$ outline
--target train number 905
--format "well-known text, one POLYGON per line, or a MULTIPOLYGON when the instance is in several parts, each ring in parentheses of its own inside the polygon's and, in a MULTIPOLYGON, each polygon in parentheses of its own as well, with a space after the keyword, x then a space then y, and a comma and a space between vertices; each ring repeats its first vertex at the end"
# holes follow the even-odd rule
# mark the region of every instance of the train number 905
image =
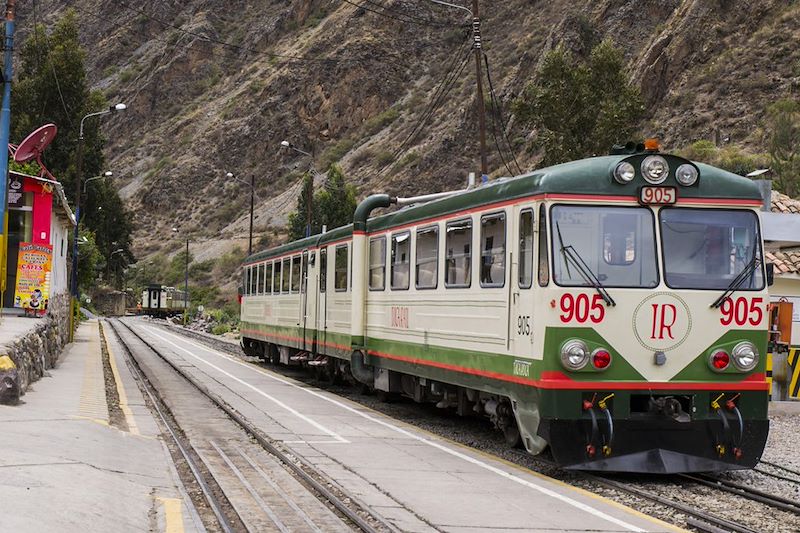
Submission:
POLYGON ((763 302, 763 298, 759 297, 753 298, 749 300, 745 297, 736 298, 735 300, 729 297, 725 299, 720 307, 722 315, 720 322, 724 327, 733 324, 739 326, 743 326, 748 323, 753 326, 759 326, 764 316, 763 302))
POLYGON ((602 297, 598 294, 594 294, 590 300, 589 295, 583 293, 576 295, 565 293, 560 300, 560 308, 561 312, 560 319, 564 324, 573 321, 580 323, 584 323, 590 321, 595 324, 601 323, 605 315, 605 308, 602 303, 602 297))

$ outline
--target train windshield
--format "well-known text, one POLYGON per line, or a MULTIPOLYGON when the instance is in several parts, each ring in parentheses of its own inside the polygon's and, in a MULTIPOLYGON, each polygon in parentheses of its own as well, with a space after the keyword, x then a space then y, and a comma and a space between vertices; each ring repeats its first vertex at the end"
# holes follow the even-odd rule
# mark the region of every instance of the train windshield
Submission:
POLYGON ((624 207, 557 205, 552 208, 553 277, 559 286, 593 286, 565 255, 562 250, 571 246, 604 287, 633 288, 652 288, 658 285, 658 275, 653 212, 647 207, 624 207))
MULTIPOLYGON (((761 260, 760 240, 756 213, 751 211, 680 208, 663 208, 659 215, 662 235, 666 283, 670 288, 724 290, 752 263, 761 260)), ((761 290, 764 286, 763 267, 753 269, 737 288, 740 290, 761 290)))

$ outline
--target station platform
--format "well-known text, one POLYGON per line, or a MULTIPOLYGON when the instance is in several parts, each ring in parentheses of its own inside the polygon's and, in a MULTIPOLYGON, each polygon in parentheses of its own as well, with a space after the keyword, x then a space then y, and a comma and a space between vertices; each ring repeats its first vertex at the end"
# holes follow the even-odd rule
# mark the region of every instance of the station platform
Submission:
POLYGON ((432 434, 328 392, 288 378, 142 320, 125 319, 127 323, 163 354, 245 417, 271 439, 319 469, 326 481, 378 515, 396 531, 465 533, 479 531, 573 532, 584 531, 625 532, 661 532, 682 530, 607 499, 432 434))
MULTIPOLYGON (((120 354, 111 354, 116 384, 126 420, 127 432, 110 426, 98 322, 91 320, 80 325, 74 342, 66 348, 55 369, 33 384, 18 406, 0 406, 0 492, 3 498, 3 508, 0 520, 2 530, 20 532, 61 531, 190 531, 203 530, 198 517, 184 504, 185 498, 168 451, 158 436, 159 432, 120 354)), ((38 323, 37 319, 5 316, 2 324, 0 340, 16 338, 38 323)))

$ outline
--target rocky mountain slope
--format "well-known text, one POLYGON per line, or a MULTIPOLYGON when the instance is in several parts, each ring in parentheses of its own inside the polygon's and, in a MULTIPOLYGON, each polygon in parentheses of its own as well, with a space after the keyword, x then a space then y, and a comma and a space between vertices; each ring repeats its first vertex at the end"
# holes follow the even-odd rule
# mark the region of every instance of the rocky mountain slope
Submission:
MULTIPOLYGON (((171 226, 192 237, 191 252, 201 260, 217 256, 237 245, 246 247, 249 187, 224 177, 227 170, 246 180, 254 173, 257 185, 256 229, 262 245, 272 240, 294 205, 301 173, 312 163, 308 156, 278 148, 284 139, 313 154, 317 169, 338 160, 363 195, 377 191, 411 194, 459 187, 478 166, 473 62, 468 64, 444 102, 415 140, 403 144, 429 105, 452 60, 460 64, 465 53, 466 13, 422 0, 194 0, 181 1, 45 0, 20 4, 20 32, 34 21, 51 22, 69 6, 80 16, 91 81, 113 101, 126 101, 130 110, 107 121, 108 158, 135 217, 138 255, 177 251, 179 244, 171 226)), ((610 36, 625 52, 633 79, 640 85, 649 110, 641 132, 660 136, 671 149, 699 139, 723 139, 756 151, 764 149, 760 123, 766 103, 798 92, 800 80, 800 2, 780 0, 503 0, 481 3, 485 13, 483 31, 494 86, 505 108, 532 77, 544 52, 561 42, 577 53, 585 53, 593 43, 610 36)), ((525 149, 531 134, 510 119, 508 133, 522 168, 533 168, 537 159, 525 149)), ((508 174, 493 149, 489 164, 494 176, 508 174)))

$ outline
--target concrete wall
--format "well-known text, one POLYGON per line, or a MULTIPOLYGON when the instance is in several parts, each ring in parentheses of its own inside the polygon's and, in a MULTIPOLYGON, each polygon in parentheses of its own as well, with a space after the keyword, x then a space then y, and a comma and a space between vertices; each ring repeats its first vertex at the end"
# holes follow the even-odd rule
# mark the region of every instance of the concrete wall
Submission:
POLYGON ((70 299, 67 293, 62 293, 50 298, 47 315, 41 319, 34 329, 23 336, 5 345, 0 347, 0 355, 9 355, 14 362, 19 374, 21 395, 27 390, 29 384, 41 378, 46 370, 54 367, 61 353, 69 338, 69 321, 70 299))
POLYGON ((800 345, 800 275, 792 274, 783 274, 781 275, 776 275, 774 284, 769 289, 770 297, 771 301, 777 301, 784 298, 793 303, 793 319, 791 344, 796 346, 800 345))

